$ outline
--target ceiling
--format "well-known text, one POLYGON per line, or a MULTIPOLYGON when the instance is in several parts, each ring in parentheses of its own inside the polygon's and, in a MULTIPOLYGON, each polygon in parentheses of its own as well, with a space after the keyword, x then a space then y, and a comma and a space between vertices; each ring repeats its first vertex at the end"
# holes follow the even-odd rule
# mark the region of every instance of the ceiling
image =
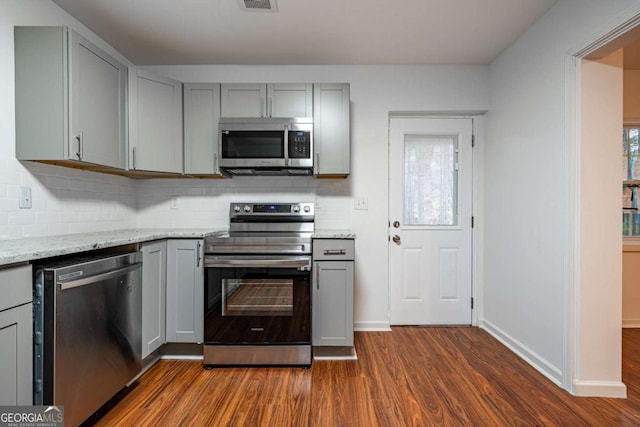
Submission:
POLYGON ((52 0, 97 34, 136 65, 207 64, 321 65, 326 64, 443 64, 458 65, 488 64, 553 5, 553 0, 277 0, 277 12, 246 11, 241 9, 239 0, 52 0))

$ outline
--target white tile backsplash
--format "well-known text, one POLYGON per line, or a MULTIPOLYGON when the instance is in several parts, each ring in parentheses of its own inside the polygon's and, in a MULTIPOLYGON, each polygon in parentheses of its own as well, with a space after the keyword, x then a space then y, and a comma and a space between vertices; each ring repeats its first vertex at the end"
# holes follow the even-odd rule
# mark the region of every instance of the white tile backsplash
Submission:
POLYGON ((134 180, 123 177, 30 162, 19 162, 13 158, 0 158, 0 164, 6 166, 0 173, 0 240, 32 236, 43 236, 83 232, 102 231, 135 227, 137 222, 137 192, 134 180), (32 189, 32 209, 19 209, 19 194, 21 185, 32 189))

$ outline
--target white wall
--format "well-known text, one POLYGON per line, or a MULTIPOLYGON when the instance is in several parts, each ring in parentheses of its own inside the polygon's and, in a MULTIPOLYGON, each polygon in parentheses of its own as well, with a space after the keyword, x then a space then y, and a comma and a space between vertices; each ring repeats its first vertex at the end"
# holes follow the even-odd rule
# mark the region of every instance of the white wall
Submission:
MULTIPOLYGON (((565 153, 571 140, 566 134, 565 107, 565 67, 569 52, 574 52, 590 43, 632 6, 637 8, 637 2, 630 0, 559 0, 545 15, 490 65, 490 105, 485 168, 485 235, 484 326, 514 348, 554 381, 561 383, 564 373, 564 294, 570 283, 570 260, 573 248, 567 244, 572 226, 565 211, 568 199, 575 195, 565 192, 566 172, 565 153)), ((603 311, 589 314, 590 318, 581 320, 580 327, 584 331, 599 330, 596 323, 615 318, 620 312, 603 311)), ((579 380, 586 382, 610 381, 600 370, 588 368, 580 371, 579 380)), ((593 353, 612 354, 618 349, 601 346, 584 350, 577 359, 599 357, 593 353)), ((602 283, 595 286, 604 299, 608 298, 602 283)), ((619 218, 619 205, 613 206, 619 218)))
POLYGON ((113 55, 126 62, 121 56, 75 20, 51 2, 42 0, 1 0, 0 5, 0 239, 105 230, 134 227, 136 223, 135 187, 133 181, 126 178, 26 162, 20 163, 15 158, 14 60, 13 25, 63 25, 71 27, 113 55), (33 209, 19 209, 19 186, 28 186, 32 188, 33 209))
POLYGON ((388 186, 388 115, 390 111, 465 110, 486 110, 488 101, 488 67, 392 66, 155 66, 144 69, 185 82, 266 82, 350 82, 351 111, 352 175, 346 180, 323 180, 266 178, 262 179, 202 180, 163 182, 157 180, 139 183, 140 206, 139 225, 168 223, 178 225, 195 221, 198 226, 212 220, 215 226, 226 225, 228 203, 232 200, 296 199, 315 200, 318 204, 317 228, 351 228, 357 235, 356 246, 355 321, 358 328, 388 328, 388 260, 387 256, 388 186), (185 209, 170 210, 167 195, 185 195, 185 209), (369 210, 353 210, 354 197, 368 197, 369 210))

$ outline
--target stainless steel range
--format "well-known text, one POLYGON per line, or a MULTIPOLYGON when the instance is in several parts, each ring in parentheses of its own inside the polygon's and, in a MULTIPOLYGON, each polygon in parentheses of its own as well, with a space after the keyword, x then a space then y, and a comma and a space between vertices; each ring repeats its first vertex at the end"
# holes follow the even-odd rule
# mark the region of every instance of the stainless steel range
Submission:
POLYGON ((219 365, 295 365, 310 366, 312 357, 311 342, 311 236, 314 230, 314 207, 312 203, 232 203, 229 210, 230 224, 229 233, 205 238, 205 269, 206 273, 204 341, 204 366, 209 367, 219 365))

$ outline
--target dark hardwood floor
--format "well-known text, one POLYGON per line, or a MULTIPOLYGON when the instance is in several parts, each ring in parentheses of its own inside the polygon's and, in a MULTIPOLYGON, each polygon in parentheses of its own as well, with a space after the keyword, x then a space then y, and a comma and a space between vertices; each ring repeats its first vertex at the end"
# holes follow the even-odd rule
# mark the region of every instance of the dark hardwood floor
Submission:
POLYGON ((393 332, 356 333, 357 361, 314 361, 312 368, 306 371, 299 368, 217 368, 207 372, 198 361, 161 361, 140 378, 138 385, 99 421, 97 425, 208 426, 425 426, 640 426, 640 329, 623 330, 623 380, 628 388, 628 399, 577 398, 570 395, 550 382, 480 328, 393 327, 393 332))

